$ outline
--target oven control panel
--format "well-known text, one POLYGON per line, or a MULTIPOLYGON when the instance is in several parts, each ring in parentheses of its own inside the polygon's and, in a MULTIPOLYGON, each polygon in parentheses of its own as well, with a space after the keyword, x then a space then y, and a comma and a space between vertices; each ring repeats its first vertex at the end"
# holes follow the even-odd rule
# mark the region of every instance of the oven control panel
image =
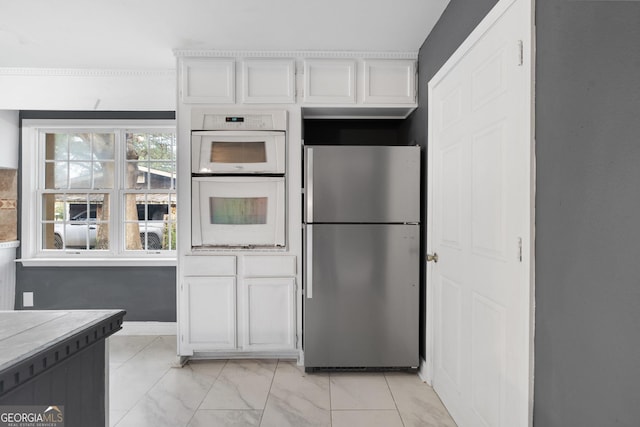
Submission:
POLYGON ((286 131, 287 112, 283 110, 279 111, 241 112, 226 112, 196 109, 192 111, 192 130, 279 130, 286 131))

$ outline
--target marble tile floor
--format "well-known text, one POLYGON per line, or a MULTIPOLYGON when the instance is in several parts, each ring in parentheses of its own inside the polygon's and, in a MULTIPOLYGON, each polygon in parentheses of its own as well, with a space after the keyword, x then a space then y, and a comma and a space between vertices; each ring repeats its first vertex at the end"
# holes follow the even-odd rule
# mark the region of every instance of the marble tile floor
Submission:
POLYGON ((402 372, 386 373, 307 373, 292 360, 223 360, 193 361, 181 368, 176 365, 176 347, 175 336, 115 336, 109 338, 110 370, 110 426, 125 427, 229 427, 233 426, 294 427, 317 426, 344 427, 409 427, 456 426, 433 390, 416 375, 402 372))

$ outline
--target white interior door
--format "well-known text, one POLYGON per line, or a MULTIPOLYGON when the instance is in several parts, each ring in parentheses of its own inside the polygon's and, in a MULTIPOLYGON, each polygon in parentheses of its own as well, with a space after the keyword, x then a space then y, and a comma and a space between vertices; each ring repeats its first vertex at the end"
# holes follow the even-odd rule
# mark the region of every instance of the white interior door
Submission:
POLYGON ((519 427, 529 425, 531 419, 530 324, 531 309, 532 181, 532 127, 531 0, 501 0, 429 84, 429 153, 428 252, 438 254, 438 262, 429 262, 427 292, 427 374, 437 392, 459 426, 519 427))

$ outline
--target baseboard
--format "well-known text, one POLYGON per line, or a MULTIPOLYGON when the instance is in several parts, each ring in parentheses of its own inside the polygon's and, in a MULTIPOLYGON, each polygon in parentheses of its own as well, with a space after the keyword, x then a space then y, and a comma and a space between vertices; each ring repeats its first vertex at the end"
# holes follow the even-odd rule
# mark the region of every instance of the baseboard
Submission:
POLYGON ((429 385, 431 386, 431 380, 428 373, 426 360, 422 358, 420 358, 420 364, 418 372, 418 376, 425 382, 429 385))
POLYGON ((116 334, 121 335, 177 335, 177 322, 135 321, 125 321, 122 325, 122 330, 116 334))

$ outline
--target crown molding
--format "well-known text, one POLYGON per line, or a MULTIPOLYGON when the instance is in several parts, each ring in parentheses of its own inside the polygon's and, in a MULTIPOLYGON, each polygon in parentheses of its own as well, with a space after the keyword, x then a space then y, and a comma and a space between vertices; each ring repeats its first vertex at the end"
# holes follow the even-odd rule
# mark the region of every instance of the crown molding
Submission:
POLYGON ((376 59, 407 59, 416 60, 418 57, 418 51, 315 51, 261 51, 257 50, 253 51, 235 50, 203 50, 181 49, 174 49, 173 52, 176 57, 181 58, 195 58, 268 58, 302 58, 351 59, 355 58, 376 59))
POLYGON ((65 68, 44 68, 22 67, 0 67, 0 76, 24 76, 47 77, 169 77, 176 78, 176 73, 174 69, 151 70, 129 69, 87 69, 65 68))

